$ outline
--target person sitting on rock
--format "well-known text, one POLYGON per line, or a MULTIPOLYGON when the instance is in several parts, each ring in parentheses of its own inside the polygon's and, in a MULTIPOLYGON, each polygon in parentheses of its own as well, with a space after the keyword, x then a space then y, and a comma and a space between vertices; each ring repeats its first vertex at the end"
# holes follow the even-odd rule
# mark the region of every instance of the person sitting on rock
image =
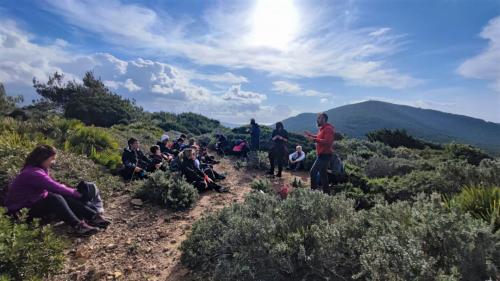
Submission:
POLYGON ((289 155, 289 166, 290 170, 298 171, 299 169, 303 169, 304 167, 305 154, 302 150, 302 147, 300 146, 296 146, 296 151, 289 155))
POLYGON ((150 151, 151 153, 149 157, 151 159, 150 172, 153 172, 159 170, 166 171, 167 169, 167 160, 165 159, 165 155, 161 152, 161 148, 157 145, 154 145, 150 147, 150 151))
POLYGON ((182 153, 182 158, 180 166, 180 170, 188 182, 192 184, 200 192, 202 192, 211 189, 213 189, 218 192, 227 192, 227 189, 217 184, 207 175, 203 171, 197 167, 195 162, 196 158, 195 152, 189 148, 185 148, 182 153))
POLYGON ((54 180, 49 174, 49 168, 55 163, 57 152, 54 147, 47 145, 39 145, 27 156, 24 166, 20 172, 11 183, 8 189, 6 196, 5 204, 10 214, 15 214, 20 210, 24 208, 28 209, 28 218, 40 218, 45 221, 54 216, 56 219, 61 220, 73 227, 77 235, 87 236, 95 234, 99 232, 99 228, 105 228, 110 225, 110 222, 101 216, 98 211, 86 205, 84 196, 76 190, 54 180))
POLYGON ((146 171, 151 169, 152 162, 140 149, 140 145, 138 140, 134 138, 130 138, 128 141, 128 147, 124 149, 122 156, 122 162, 124 167, 122 171, 122 175, 126 180, 139 179, 143 179, 148 177, 146 171))

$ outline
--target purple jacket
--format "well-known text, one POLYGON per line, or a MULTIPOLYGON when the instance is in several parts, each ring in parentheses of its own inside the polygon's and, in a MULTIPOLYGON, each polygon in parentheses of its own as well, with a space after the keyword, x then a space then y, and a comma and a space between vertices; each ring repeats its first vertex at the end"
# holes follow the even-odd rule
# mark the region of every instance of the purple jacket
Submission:
POLYGON ((26 166, 20 173, 11 183, 7 192, 5 204, 9 212, 15 212, 23 208, 30 208, 33 204, 42 199, 46 198, 49 192, 75 198, 80 198, 81 196, 79 192, 74 189, 70 188, 63 184, 59 183, 52 179, 47 171, 41 168, 32 166, 26 166))

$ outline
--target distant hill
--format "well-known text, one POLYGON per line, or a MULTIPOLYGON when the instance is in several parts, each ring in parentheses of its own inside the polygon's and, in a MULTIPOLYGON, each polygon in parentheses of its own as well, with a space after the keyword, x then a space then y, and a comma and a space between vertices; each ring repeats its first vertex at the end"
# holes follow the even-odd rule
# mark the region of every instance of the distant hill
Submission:
POLYGON ((224 122, 221 121, 221 123, 220 121, 221 125, 230 129, 236 128, 242 126, 242 125, 224 122))
MULTIPOLYGON (((466 116, 419 108, 376 101, 368 101, 342 106, 326 111, 331 121, 339 132, 355 138, 365 138, 365 133, 382 128, 394 129, 398 128, 405 129, 411 134, 429 141, 441 143, 454 141, 474 145, 494 154, 500 154, 500 124, 466 116)), ((284 120, 285 128, 290 131, 300 133, 305 130, 316 131, 315 123, 316 113, 304 113, 284 120)))

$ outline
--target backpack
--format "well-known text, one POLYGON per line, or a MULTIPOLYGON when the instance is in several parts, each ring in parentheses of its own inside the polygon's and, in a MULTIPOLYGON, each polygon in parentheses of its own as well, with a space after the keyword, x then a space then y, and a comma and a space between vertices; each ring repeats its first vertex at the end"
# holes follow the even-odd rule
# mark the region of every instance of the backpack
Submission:
POLYGON ((347 178, 345 171, 344 165, 341 159, 338 154, 337 155, 336 153, 332 155, 332 158, 330 162, 330 166, 328 170, 329 173, 332 174, 335 179, 336 182, 339 183, 346 182, 347 178))

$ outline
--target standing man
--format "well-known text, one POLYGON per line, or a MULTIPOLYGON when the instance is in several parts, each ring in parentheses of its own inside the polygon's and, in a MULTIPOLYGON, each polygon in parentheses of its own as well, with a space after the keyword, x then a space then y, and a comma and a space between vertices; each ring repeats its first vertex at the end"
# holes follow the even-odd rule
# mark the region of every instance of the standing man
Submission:
POLYGON ((317 117, 317 126, 319 127, 319 131, 317 135, 313 135, 311 132, 307 131, 305 132, 305 136, 310 140, 316 143, 316 148, 317 158, 314 163, 310 171, 311 182, 311 186, 312 190, 317 189, 317 182, 316 180, 318 172, 320 173, 321 183, 324 192, 330 195, 330 190, 328 178, 327 169, 331 160, 333 153, 333 146, 335 131, 334 127, 328 123, 328 115, 325 113, 320 113, 317 117))
POLYGON ((249 130, 251 137, 251 151, 258 151, 260 148, 260 129, 259 125, 254 121, 256 120, 252 118, 250 122, 250 130, 249 130))

